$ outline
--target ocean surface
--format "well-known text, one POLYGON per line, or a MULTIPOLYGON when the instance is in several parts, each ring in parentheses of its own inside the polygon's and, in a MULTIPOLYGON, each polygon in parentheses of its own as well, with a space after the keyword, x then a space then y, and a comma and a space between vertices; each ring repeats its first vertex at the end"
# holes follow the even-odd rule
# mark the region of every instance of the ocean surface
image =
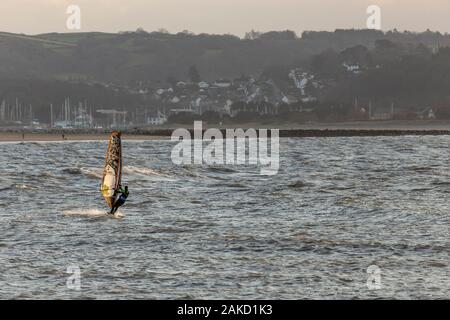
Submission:
POLYGON ((280 174, 262 177, 257 166, 178 166, 171 163, 170 154, 174 144, 169 141, 124 141, 124 184, 128 184, 131 192, 128 203, 120 211, 124 219, 114 219, 104 216, 107 208, 99 190, 107 142, 0 143, 0 299, 343 299, 450 299, 450 136, 420 137, 388 137, 280 139, 280 174), (367 286, 369 265, 380 269, 378 287, 367 286), (73 270, 80 270, 80 290, 75 286, 73 270))

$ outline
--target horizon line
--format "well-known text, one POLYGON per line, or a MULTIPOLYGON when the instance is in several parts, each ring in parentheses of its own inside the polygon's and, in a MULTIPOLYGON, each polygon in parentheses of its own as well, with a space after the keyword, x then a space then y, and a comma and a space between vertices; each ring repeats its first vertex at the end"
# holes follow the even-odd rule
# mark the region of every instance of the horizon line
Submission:
MULTIPOLYGON (((51 34, 65 34, 69 35, 74 34, 84 34, 95 33, 116 35, 137 33, 150 34, 158 33, 161 34, 173 35, 184 34, 192 36, 208 35, 225 36, 234 36, 242 39, 246 36, 241 36, 231 33, 212 33, 204 32, 196 33, 186 29, 178 32, 172 32, 164 28, 149 31, 139 27, 134 30, 110 31, 101 31, 97 30, 83 31, 66 31, 68 32, 55 31, 36 33, 13 32, 0 30, 0 34, 11 34, 29 36, 33 37, 35 36, 51 34)), ((304 30, 300 32, 290 29, 262 31, 253 29, 248 31, 249 32, 253 31, 262 34, 274 32, 285 32, 287 31, 295 33, 296 37, 300 39, 302 34, 309 32, 321 32, 334 33, 340 31, 368 31, 379 32, 386 34, 390 32, 404 34, 402 33, 418 34, 427 33, 427 32, 439 34, 445 36, 450 35, 450 31, 444 31, 427 29, 422 31, 413 31, 405 29, 403 30, 398 30, 397 28, 384 30, 364 28, 337 28, 333 30, 320 29, 312 30, 304 30)))

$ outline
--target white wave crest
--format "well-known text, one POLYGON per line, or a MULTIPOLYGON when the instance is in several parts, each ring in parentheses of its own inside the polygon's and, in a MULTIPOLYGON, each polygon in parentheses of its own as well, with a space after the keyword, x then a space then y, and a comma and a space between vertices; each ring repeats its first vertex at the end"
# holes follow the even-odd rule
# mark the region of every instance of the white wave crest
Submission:
POLYGON ((63 214, 69 216, 106 216, 107 214, 106 210, 94 209, 74 209, 72 210, 67 210, 63 211, 63 214))
POLYGON ((102 169, 89 168, 83 167, 81 168, 80 169, 81 173, 85 175, 101 179, 103 177, 102 173, 102 169))
POLYGON ((143 167, 125 166, 123 170, 124 170, 125 173, 135 173, 147 175, 153 175, 167 177, 167 175, 161 173, 155 170, 148 168, 143 167))
POLYGON ((108 215, 108 212, 104 210, 96 209, 75 209, 71 210, 66 210, 62 213, 66 216, 76 216, 97 217, 109 217, 117 219, 120 219, 124 217, 124 215, 118 212, 112 216, 108 215))

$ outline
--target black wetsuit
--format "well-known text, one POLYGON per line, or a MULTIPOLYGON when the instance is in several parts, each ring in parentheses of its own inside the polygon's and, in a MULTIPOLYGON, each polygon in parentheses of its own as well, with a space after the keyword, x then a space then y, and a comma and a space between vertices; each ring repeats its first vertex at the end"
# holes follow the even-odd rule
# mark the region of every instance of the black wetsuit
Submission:
POLYGON ((120 207, 124 205, 129 195, 129 191, 121 189, 117 192, 121 194, 120 196, 116 201, 112 209, 111 210, 110 214, 115 214, 120 207))

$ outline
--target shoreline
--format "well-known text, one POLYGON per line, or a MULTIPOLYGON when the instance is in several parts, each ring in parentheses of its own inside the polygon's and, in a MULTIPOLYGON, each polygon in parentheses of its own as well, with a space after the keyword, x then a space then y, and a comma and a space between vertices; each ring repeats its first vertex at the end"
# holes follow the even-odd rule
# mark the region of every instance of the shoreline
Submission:
MULTIPOLYGON (((226 136, 226 129, 236 129, 241 128, 245 130, 249 128, 264 129, 279 129, 279 135, 283 138, 332 137, 364 137, 387 136, 404 136, 408 135, 425 136, 450 135, 450 120, 418 121, 406 121, 395 120, 391 121, 362 121, 331 123, 314 123, 291 125, 282 124, 278 126, 274 125, 265 125, 258 123, 247 123, 231 125, 219 127, 224 137, 226 136)), ((0 128, 0 142, 18 142, 73 141, 107 141, 112 130, 98 129, 44 129, 0 128)), ((192 136, 193 129, 193 125, 174 124, 169 127, 134 128, 122 130, 123 140, 169 140, 175 128, 185 128, 189 130, 192 136)), ((213 124, 209 125, 205 123, 202 130, 215 127, 213 124)))
MULTIPOLYGON (((319 138, 334 137, 379 137, 383 136, 387 137, 404 136, 435 136, 450 135, 450 130, 356 130, 352 129, 346 130, 338 130, 318 129, 314 130, 302 129, 295 129, 291 130, 280 130, 279 135, 280 138, 311 138, 315 137, 319 138)), ((61 134, 47 133, 25 133, 24 138, 21 133, 6 133, 2 132, 0 135, 0 142, 59 142, 82 141, 109 141, 109 134, 96 133, 84 134, 68 133, 64 135, 64 140, 61 134)), ((156 134, 123 134, 122 138, 126 141, 143 141, 170 140, 171 133, 164 135, 160 133, 156 134)), ((226 137, 225 131, 222 136, 226 137)), ((271 137, 269 132, 268 137, 271 137)))
MULTIPOLYGON (((109 134, 97 133, 89 133, 84 134, 72 133, 68 133, 64 134, 64 140, 62 134, 50 133, 25 133, 23 139, 22 133, 8 132, 0 132, 0 143, 3 142, 59 142, 82 141, 109 141, 109 134)), ((137 135, 123 134, 123 140, 166 140, 169 138, 166 136, 142 135, 137 135)))

